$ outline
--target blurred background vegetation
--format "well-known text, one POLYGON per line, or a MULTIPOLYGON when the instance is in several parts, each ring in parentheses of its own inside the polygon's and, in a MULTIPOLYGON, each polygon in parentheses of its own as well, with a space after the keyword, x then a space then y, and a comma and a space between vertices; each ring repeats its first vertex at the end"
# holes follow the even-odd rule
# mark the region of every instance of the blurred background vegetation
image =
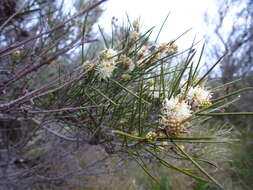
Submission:
MULTIPOLYGON (((117 39, 109 39, 112 34, 103 34, 101 27, 99 32, 104 35, 101 39, 94 30, 94 26, 104 11, 102 4, 97 6, 84 14, 64 24, 62 23, 77 13, 81 12, 99 1, 95 0, 73 0, 71 7, 71 12, 67 11, 68 7, 63 7, 63 1, 49 0, 34 0, 30 1, 10 0, 0 0, 0 60, 1 102, 6 102, 20 97, 28 92, 44 85, 60 76, 76 76, 70 71, 81 66, 83 62, 98 56, 98 52, 103 49, 103 40, 107 39, 111 42, 117 39), (37 41, 29 40, 41 33, 46 33, 37 41), (37 72, 26 76, 25 73, 32 70, 37 72), (80 39, 88 45, 80 45, 80 39), (16 47, 14 46, 25 41, 26 42, 16 47), (35 70, 41 67, 40 72, 35 70), (53 32, 47 32, 54 28, 53 32)), ((193 181, 191 178, 172 170, 162 168, 150 159, 149 166, 154 173, 161 181, 161 185, 157 185, 141 168, 136 169, 136 165, 130 161, 123 163, 124 158, 113 157, 106 161, 101 166, 99 161, 94 169, 90 165, 94 160, 108 154, 110 147, 101 148, 98 144, 96 135, 80 148, 78 144, 70 144, 51 137, 48 131, 34 135, 29 131, 39 131, 38 126, 31 122, 16 120, 20 112, 10 112, 9 116, 4 112, 0 113, 1 140, 0 145, 1 189, 95 189, 132 189, 183 190, 187 189, 198 190, 214 190, 218 188, 202 183, 193 181), (71 177, 71 173, 65 176, 57 176, 54 180, 26 171, 36 167, 50 174, 60 173, 70 168, 80 172, 79 177, 71 177), (4 177, 9 171, 14 172, 9 180, 4 177), (82 175, 82 168, 88 171, 89 175, 82 175), (65 157, 66 149, 74 153, 65 157), (103 173, 98 172, 97 167, 104 167, 103 173), (26 169, 19 175, 18 167, 26 169), (41 168, 37 166, 42 159, 44 163, 41 168), (46 135, 46 139, 41 140, 40 137, 46 135), (45 157, 40 159, 41 151, 45 157), (57 150, 57 155, 51 153, 57 150), (7 161, 9 167, 4 167, 7 161), (38 177, 34 179, 32 175, 38 177)), ((209 78, 210 84, 214 87, 233 81, 238 81, 224 86, 224 93, 216 95, 224 95, 245 87, 253 87, 253 1, 247 0, 224 0, 217 2, 217 16, 206 15, 206 25, 213 24, 213 30, 206 34, 206 48, 204 56, 204 60, 216 60, 226 52, 226 57, 219 63, 220 67, 209 78), (233 24, 227 27, 226 19, 233 17, 233 24)), ((240 141, 227 145, 222 145, 223 152, 215 156, 218 163, 223 163, 222 167, 217 174, 219 179, 231 190, 253 190, 253 116, 239 116, 241 117, 226 116, 214 118, 205 123, 206 130, 211 131, 217 125, 225 121, 231 131, 231 137, 240 139, 240 141)), ((226 112, 253 112, 253 94, 251 90, 240 94, 240 100, 227 108, 226 112)), ((61 93, 52 95, 35 103, 41 105, 45 109, 61 108, 61 102, 57 100, 61 93)), ((114 36, 121 37, 125 31, 114 23, 116 18, 112 18, 112 24, 115 28, 114 36)), ((80 124, 75 117, 69 117, 67 122, 80 124)), ((66 105, 77 104, 66 99, 66 105)), ((35 119, 41 119, 42 115, 37 115, 35 119)), ((185 149, 195 149, 190 146, 185 149)), ((79 85, 80 89, 84 83, 79 85)), ((25 106, 22 111, 27 109, 25 106)))
MULTIPOLYGON (((217 16, 213 17, 207 14, 206 21, 207 25, 213 23, 213 30, 206 35, 207 43, 211 45, 206 57, 219 57, 224 50, 229 52, 220 65, 220 69, 214 78, 219 78, 222 84, 232 80, 239 80, 237 83, 227 87, 228 92, 234 88, 239 88, 244 86, 253 87, 253 28, 253 1, 227 0, 225 1, 217 1, 217 16), (231 25, 228 27, 228 22, 229 18, 233 20, 231 25)), ((231 166, 227 169, 232 179, 233 189, 252 189, 253 185, 253 170, 253 156, 252 146, 253 140, 253 116, 243 116, 238 118, 232 117, 226 118, 225 116, 223 119, 228 121, 229 125, 233 127, 234 133, 240 140, 240 142, 233 144, 231 148, 232 150, 232 159, 231 166)), ((249 92, 241 94, 241 97, 239 101, 228 108, 232 111, 240 111, 244 110, 251 111, 253 110, 253 94, 250 90, 249 92)))

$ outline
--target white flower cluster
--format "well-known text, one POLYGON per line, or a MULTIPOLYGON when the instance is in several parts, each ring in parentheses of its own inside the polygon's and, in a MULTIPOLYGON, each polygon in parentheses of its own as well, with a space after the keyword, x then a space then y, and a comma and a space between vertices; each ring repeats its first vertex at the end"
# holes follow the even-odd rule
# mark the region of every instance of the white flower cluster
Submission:
POLYGON ((130 60, 132 59, 126 56, 127 55, 122 55, 120 58, 120 62, 123 64, 124 68, 125 69, 129 71, 133 71, 135 67, 135 66, 132 60, 130 60))
MULTIPOLYGON (((121 63, 122 66, 124 70, 130 72, 134 70, 135 66, 135 65, 131 59, 125 55, 121 55, 119 59, 118 60, 117 54, 119 53, 114 50, 110 49, 106 49, 102 51, 101 50, 99 57, 100 58, 99 63, 96 69, 98 72, 100 76, 100 77, 104 79, 109 78, 112 76, 113 72, 117 67, 115 66, 120 63, 121 63)), ((125 76, 127 75, 123 75, 124 80, 125 79, 128 78, 128 79, 130 78, 125 76)))
POLYGON ((95 65, 90 61, 88 60, 84 62, 83 65, 82 65, 85 70, 88 70, 94 67, 95 65))
POLYGON ((197 87, 190 87, 189 89, 186 97, 190 104, 194 105, 195 106, 200 106, 205 104, 206 103, 210 102, 211 97, 212 97, 211 93, 207 90, 200 86, 195 86, 197 87))
POLYGON ((179 100, 179 98, 177 97, 173 97, 169 100, 166 98, 163 104, 162 114, 165 115, 169 115, 171 117, 175 118, 180 121, 186 119, 192 115, 191 107, 183 100, 179 100))
POLYGON ((171 42, 167 43, 161 43, 158 47, 158 51, 162 53, 166 52, 166 53, 171 55, 177 53, 178 51, 178 47, 175 43, 171 42))
POLYGON ((116 67, 116 62, 117 56, 116 58, 117 52, 111 49, 106 49, 102 51, 101 50, 99 57, 100 55, 100 63, 98 65, 96 70, 97 70, 101 78, 106 79, 106 78, 110 78, 112 74, 116 67))
POLYGON ((172 43, 171 42, 167 50, 167 53, 171 55, 174 54, 178 53, 178 46, 176 44, 172 43))
POLYGON ((116 58, 117 52, 115 50, 111 49, 106 49, 101 51, 99 57, 100 55, 101 60, 110 60, 114 61, 118 58, 116 58))
MULTIPOLYGON (((164 100, 162 109, 161 110, 162 116, 160 120, 160 124, 163 128, 167 128, 170 135, 173 136, 179 136, 185 133, 187 133, 187 130, 183 124, 187 119, 191 117, 196 109, 202 106, 210 105, 211 103, 210 99, 211 97, 211 93, 203 87, 199 86, 195 86, 197 87, 190 87, 186 93, 186 89, 183 89, 181 94, 175 97, 171 97, 169 100, 167 99, 164 100)), ((186 85, 181 85, 184 86, 186 85)))
POLYGON ((106 78, 110 78, 113 72, 116 67, 116 66, 115 62, 114 62, 110 60, 102 60, 99 64, 97 68, 97 69, 99 73, 101 78, 106 79, 106 78))
POLYGON ((142 66, 146 63, 155 62, 159 60, 163 55, 165 56, 174 54, 178 52, 178 46, 173 42, 169 42, 167 43, 162 43, 156 46, 153 53, 151 53, 150 49, 153 49, 153 45, 152 47, 142 46, 140 50, 137 53, 137 65, 142 66), (148 58, 149 55, 150 56, 148 60, 145 59, 148 58))
POLYGON ((131 38, 135 41, 137 41, 139 38, 139 33, 135 31, 132 33, 131 34, 131 38))
POLYGON ((146 135, 146 139, 151 140, 149 141, 153 141, 156 140, 157 136, 157 133, 152 131, 148 132, 146 135))

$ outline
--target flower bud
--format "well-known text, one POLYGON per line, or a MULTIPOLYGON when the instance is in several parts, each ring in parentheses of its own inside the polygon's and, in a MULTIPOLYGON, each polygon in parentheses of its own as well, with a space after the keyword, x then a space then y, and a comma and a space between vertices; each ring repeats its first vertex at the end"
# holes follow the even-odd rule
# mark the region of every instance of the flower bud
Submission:
POLYGON ((131 79, 131 75, 124 73, 126 74, 122 74, 121 77, 122 79, 126 80, 126 81, 131 79))
POLYGON ((118 122, 121 124, 127 124, 128 122, 128 120, 126 119, 122 119, 118 122))
POLYGON ((20 50, 17 50, 13 52, 12 55, 12 56, 17 57, 19 57, 21 54, 20 50))
POLYGON ((148 132, 146 135, 146 139, 150 141, 155 141, 157 137, 157 133, 152 131, 148 132))

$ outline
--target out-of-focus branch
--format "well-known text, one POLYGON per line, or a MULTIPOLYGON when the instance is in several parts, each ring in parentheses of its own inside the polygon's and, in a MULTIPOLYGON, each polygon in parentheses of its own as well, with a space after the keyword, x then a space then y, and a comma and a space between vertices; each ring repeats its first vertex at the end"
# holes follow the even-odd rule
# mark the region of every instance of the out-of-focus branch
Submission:
POLYGON ((101 0, 87 8, 88 9, 83 10, 78 13, 77 13, 70 18, 65 21, 61 23, 49 30, 41 33, 37 35, 32 36, 27 39, 16 44, 14 44, 5 49, 1 51, 0 52, 0 57, 1 57, 5 56, 9 54, 8 52, 21 46, 25 44, 26 44, 31 41, 39 38, 44 35, 54 32, 54 31, 63 27, 68 23, 75 19, 76 18, 94 9, 103 3, 107 1, 108 0, 101 0), (6 53, 7 53, 8 54, 4 54, 6 53))

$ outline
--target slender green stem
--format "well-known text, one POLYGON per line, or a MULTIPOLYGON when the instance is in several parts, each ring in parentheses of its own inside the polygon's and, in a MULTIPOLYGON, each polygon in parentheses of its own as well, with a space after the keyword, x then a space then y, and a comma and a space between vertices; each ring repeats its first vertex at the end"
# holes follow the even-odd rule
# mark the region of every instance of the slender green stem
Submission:
POLYGON ((138 140, 145 140, 145 137, 140 137, 129 134, 118 130, 113 130, 112 132, 115 134, 117 134, 132 138, 138 140))
POLYGON ((181 151, 183 155, 187 157, 202 173, 212 181, 219 187, 222 189, 224 189, 224 187, 214 178, 203 169, 194 159, 190 156, 179 146, 175 143, 174 143, 177 148, 181 151))
POLYGON ((122 85, 118 82, 113 79, 109 78, 109 80, 110 80, 122 88, 129 93, 134 96, 138 99, 140 99, 144 102, 148 104, 152 104, 151 103, 147 101, 140 97, 130 90, 122 85))
POLYGON ((188 172, 181 168, 179 168, 173 165, 162 159, 158 156, 152 152, 146 149, 144 149, 152 155, 157 159, 158 159, 160 163, 166 167, 173 169, 182 173, 195 179, 200 181, 207 182, 209 181, 201 177, 195 175, 189 172, 188 172))

